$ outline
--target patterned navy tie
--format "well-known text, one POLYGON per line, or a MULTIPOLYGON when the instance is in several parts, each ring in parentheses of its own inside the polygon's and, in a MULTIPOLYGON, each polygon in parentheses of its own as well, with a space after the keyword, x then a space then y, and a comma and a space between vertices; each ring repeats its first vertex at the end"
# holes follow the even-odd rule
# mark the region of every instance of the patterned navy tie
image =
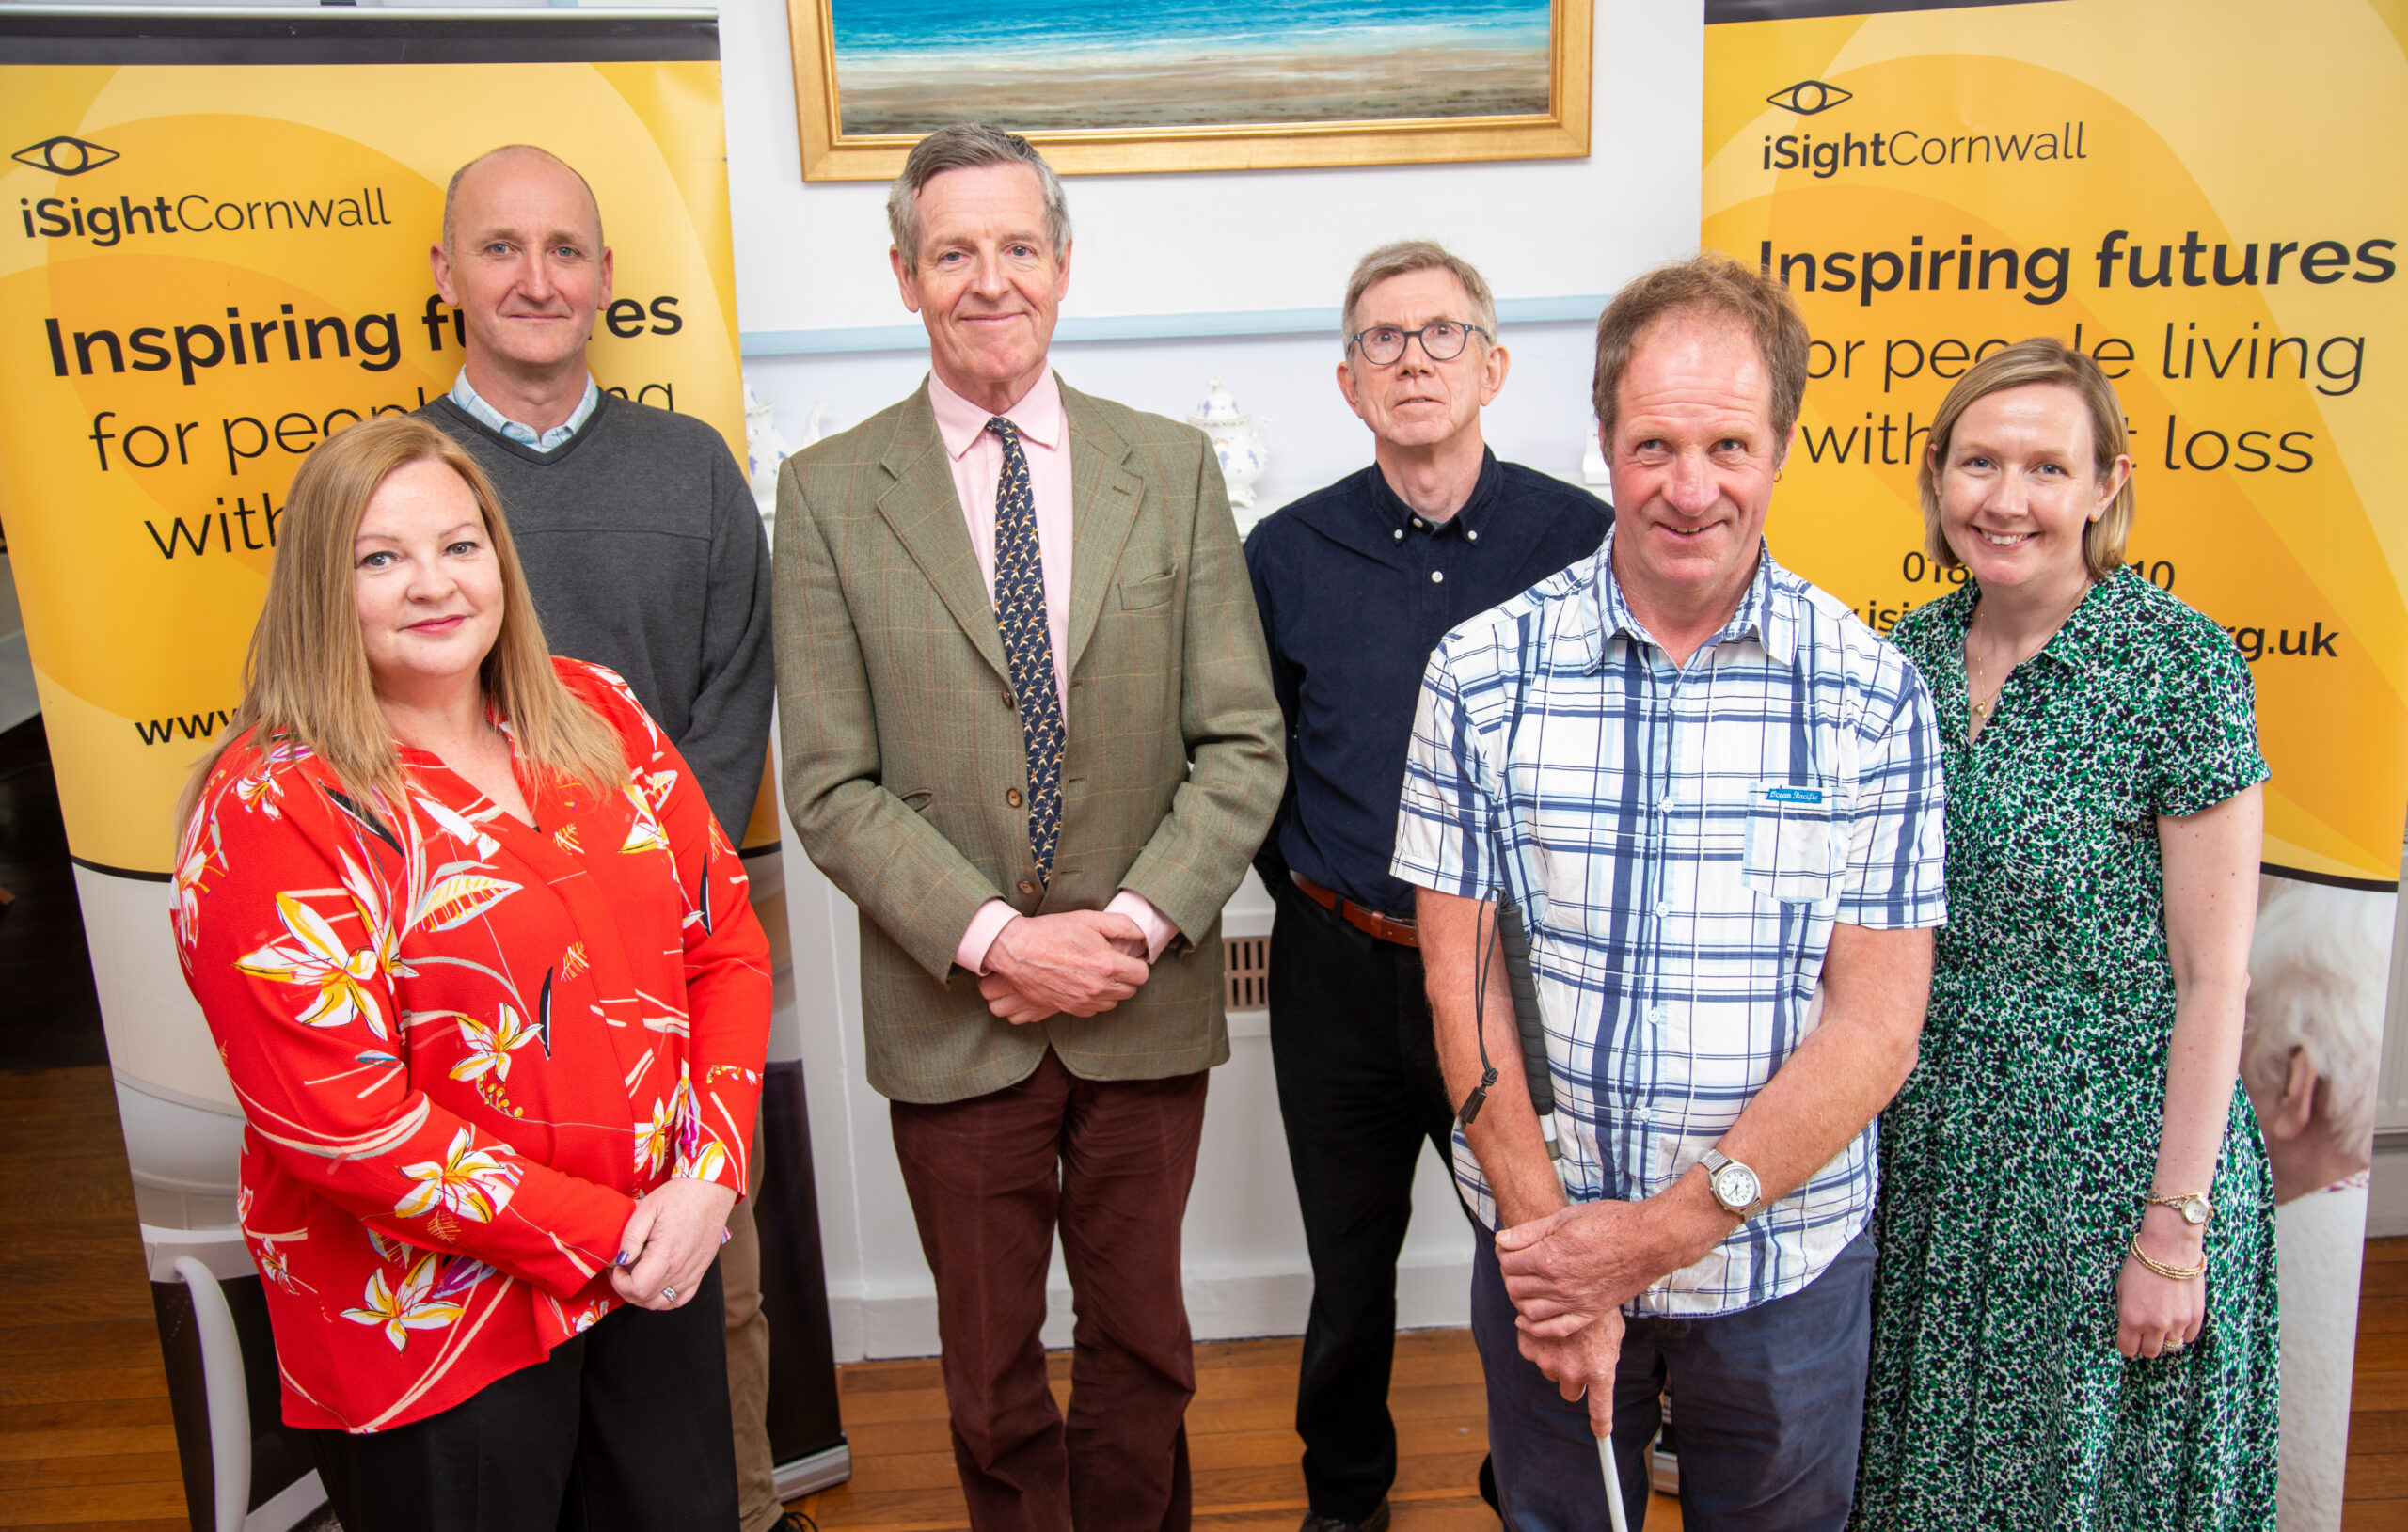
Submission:
POLYGON ((1040 881, 1049 881, 1057 845, 1060 813, 1060 772, 1065 729, 1051 645, 1044 577, 1030 471, 1013 422, 996 416, 986 426, 1002 442, 1003 461, 997 490, 993 598, 995 612, 1022 729, 1027 770, 1030 841, 1040 881))

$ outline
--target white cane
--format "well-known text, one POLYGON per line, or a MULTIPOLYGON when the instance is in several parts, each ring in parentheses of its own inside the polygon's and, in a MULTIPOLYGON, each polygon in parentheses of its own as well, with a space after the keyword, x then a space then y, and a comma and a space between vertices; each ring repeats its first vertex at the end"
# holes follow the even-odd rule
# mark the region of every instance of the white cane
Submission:
MULTIPOLYGON (((1499 947, 1504 960, 1523 1056, 1529 1095, 1560 1185, 1562 1161, 1544 1028, 1529 953, 1528 938, 1519 909, 1502 896, 1501 889, 1497 900, 1499 947)), ((1596 1438, 1611 1532, 1627 1532, 1627 1521, 1610 1434, 1596 1438)))

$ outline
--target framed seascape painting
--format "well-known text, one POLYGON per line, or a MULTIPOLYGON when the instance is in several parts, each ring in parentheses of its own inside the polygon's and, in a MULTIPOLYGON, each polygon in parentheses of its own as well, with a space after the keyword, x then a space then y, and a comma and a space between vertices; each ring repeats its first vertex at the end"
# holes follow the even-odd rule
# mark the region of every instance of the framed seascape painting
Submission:
POLYGON ((1026 0, 990 8, 951 0, 788 0, 805 179, 875 180, 894 177, 914 139, 951 121, 991 120, 1037 140, 1061 173, 1189 170, 1585 156, 1590 139, 1592 0, 1252 0, 1237 7, 1187 0, 1026 0))

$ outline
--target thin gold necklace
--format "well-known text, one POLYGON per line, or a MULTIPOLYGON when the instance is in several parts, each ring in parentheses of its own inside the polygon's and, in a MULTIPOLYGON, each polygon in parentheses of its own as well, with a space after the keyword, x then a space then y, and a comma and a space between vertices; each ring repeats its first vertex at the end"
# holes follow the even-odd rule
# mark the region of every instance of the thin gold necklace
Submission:
POLYGON ((2016 666, 2043 650, 2086 597, 2092 582, 2085 581, 2082 592, 2031 652, 2006 666, 2007 673, 1987 702, 1976 700, 1985 679, 1983 668, 1977 656, 1972 625, 1980 614, 1977 607, 1973 619, 1969 619, 1965 653, 1969 674, 1968 698, 1972 719, 1976 725, 1985 725, 2002 695, 2005 680, 2010 679, 2016 666))

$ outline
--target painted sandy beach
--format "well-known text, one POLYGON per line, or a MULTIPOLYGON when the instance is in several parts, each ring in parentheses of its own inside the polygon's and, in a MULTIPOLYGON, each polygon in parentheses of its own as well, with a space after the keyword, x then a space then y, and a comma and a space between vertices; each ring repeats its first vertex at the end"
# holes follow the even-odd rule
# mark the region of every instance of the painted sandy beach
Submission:
POLYGON ((848 134, 924 133, 950 121, 979 118, 1031 131, 1479 117, 1544 113, 1549 107, 1551 7, 1547 0, 1259 0, 1238 10, 1162 0, 1047 0, 987 17, 920 0, 832 0, 842 130, 848 134))

